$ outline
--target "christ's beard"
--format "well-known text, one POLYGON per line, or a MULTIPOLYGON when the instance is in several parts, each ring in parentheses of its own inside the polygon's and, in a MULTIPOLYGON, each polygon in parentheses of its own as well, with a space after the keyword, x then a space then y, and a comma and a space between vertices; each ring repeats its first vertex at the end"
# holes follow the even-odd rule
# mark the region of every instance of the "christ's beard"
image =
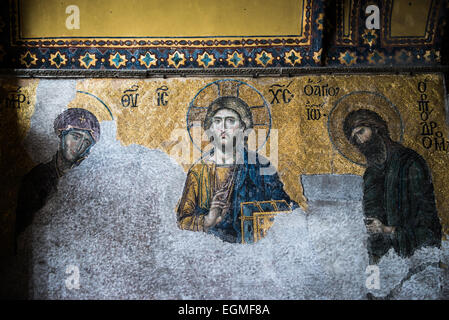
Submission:
POLYGON ((387 152, 385 143, 381 136, 377 134, 373 134, 370 140, 369 140, 364 143, 356 143, 355 145, 364 156, 369 164, 378 164, 376 165, 383 164, 386 160, 387 156, 387 152))
POLYGON ((214 143, 215 147, 220 149, 223 153, 228 154, 234 154, 242 151, 244 144, 243 140, 236 137, 235 137, 230 138, 226 139, 228 140, 224 140, 220 138, 217 139, 218 143, 216 144, 214 143))

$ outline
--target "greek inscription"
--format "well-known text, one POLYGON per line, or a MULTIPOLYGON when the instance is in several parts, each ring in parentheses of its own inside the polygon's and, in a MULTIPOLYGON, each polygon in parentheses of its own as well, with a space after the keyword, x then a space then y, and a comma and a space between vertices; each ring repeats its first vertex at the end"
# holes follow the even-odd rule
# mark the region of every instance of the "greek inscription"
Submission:
POLYGON ((420 127, 421 143, 424 149, 432 149, 436 151, 440 151, 449 152, 449 142, 443 135, 442 131, 438 130, 438 123, 429 119, 433 111, 430 107, 430 102, 429 98, 427 94, 427 85, 426 81, 420 81, 417 86, 417 89, 419 93, 419 101, 417 99, 419 116, 421 121, 420 123, 421 129, 420 127))
POLYGON ((418 90, 421 94, 422 93, 426 92, 427 87, 426 82, 420 81, 418 84, 418 90))
POLYGON ((157 106, 166 106, 168 103, 168 99, 167 101, 168 95, 168 90, 169 90, 167 86, 161 86, 156 90, 157 98, 157 106))
POLYGON ((9 109, 20 109, 25 103, 29 106, 30 102, 26 95, 21 91, 21 87, 17 87, 17 88, 18 89, 9 91, 6 93, 6 97, 3 98, 2 104, 4 108, 9 109))
POLYGON ((448 140, 447 142, 443 136, 442 132, 438 132, 434 135, 437 136, 434 138, 435 148, 438 151, 446 151, 448 150, 447 145, 449 142, 448 140))
POLYGON ((429 110, 431 111, 425 111, 421 112, 420 117, 421 115, 421 120, 425 122, 428 121, 429 117, 433 110, 429 110))
POLYGON ((422 140, 422 144, 425 149, 430 149, 432 147, 432 143, 433 143, 431 138, 429 137, 423 137, 422 140))
MULTIPOLYGON (((316 84, 320 82, 318 82, 314 84, 308 84, 304 86, 303 91, 306 96, 316 96, 323 97, 332 96, 336 96, 339 94, 340 88, 338 87, 334 87, 330 86, 327 84, 320 84, 322 85, 316 84)), ((310 83, 310 78, 308 82, 310 83)))
POLYGON ((427 101, 427 95, 425 94, 421 94, 421 100, 418 101, 419 109, 419 111, 428 112, 429 106, 428 107, 429 101, 428 99, 427 101))
POLYGON ((124 108, 131 107, 138 107, 138 99, 139 93, 138 95, 137 91, 139 88, 137 85, 133 85, 130 89, 125 90, 121 98, 121 103, 124 108))
POLYGON ((322 116, 327 116, 327 115, 321 112, 321 109, 324 105, 324 103, 318 104, 312 104, 308 101, 307 100, 305 107, 306 108, 307 120, 311 120, 315 121, 321 119, 322 116))
POLYGON ((292 81, 287 85, 275 84, 270 86, 269 92, 272 94, 272 99, 270 103, 273 104, 278 104, 282 102, 282 103, 287 104, 294 98, 294 95, 288 88, 293 81, 292 81))
POLYGON ((421 123, 422 127, 422 131, 421 134, 422 136, 426 136, 430 135, 430 136, 434 135, 434 129, 437 128, 437 123, 433 121, 432 121, 428 123, 427 122, 423 122, 421 123))

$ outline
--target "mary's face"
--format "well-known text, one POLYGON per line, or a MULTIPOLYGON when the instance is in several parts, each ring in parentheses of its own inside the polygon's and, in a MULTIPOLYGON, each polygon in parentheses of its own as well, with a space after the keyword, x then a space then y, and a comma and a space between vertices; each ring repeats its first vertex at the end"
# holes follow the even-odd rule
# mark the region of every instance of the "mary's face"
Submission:
POLYGON ((223 146, 232 146, 234 138, 238 139, 243 136, 244 127, 243 127, 238 114, 234 111, 230 109, 221 109, 215 113, 215 114, 212 118, 212 123, 210 129, 209 129, 214 139, 214 144, 216 147, 223 146))
POLYGON ((92 140, 91 136, 88 132, 84 130, 72 129, 62 137, 63 141, 62 146, 62 152, 63 156, 67 161, 74 162, 80 158, 92 144, 92 140))

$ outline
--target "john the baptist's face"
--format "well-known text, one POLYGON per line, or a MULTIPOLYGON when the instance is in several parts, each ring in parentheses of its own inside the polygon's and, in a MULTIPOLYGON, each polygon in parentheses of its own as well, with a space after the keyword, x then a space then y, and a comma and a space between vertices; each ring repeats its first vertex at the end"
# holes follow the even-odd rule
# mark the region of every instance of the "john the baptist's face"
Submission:
POLYGON ((362 144, 370 140, 372 135, 372 131, 370 127, 364 126, 358 126, 352 130, 351 137, 352 141, 356 144, 362 144))
POLYGON ((238 139, 243 136, 244 126, 240 120, 239 115, 234 111, 230 109, 219 109, 212 118, 212 123, 209 129, 214 140, 214 146, 219 147, 227 146, 232 147, 234 139, 238 139))
POLYGON ((374 163, 381 164, 385 162, 386 158, 386 148, 385 143, 381 137, 376 130, 371 128, 367 126, 356 126, 352 131, 350 140, 357 148, 366 158, 369 163, 374 163))
POLYGON ((84 130, 72 129, 62 136, 62 154, 65 159, 70 162, 74 162, 80 158, 92 144, 92 139, 90 134, 84 130))

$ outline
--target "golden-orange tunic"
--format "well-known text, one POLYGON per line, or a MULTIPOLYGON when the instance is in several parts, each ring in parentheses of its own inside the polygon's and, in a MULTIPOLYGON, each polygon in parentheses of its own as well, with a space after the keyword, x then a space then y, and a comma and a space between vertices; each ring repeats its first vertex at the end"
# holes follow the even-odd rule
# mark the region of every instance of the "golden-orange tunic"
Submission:
POLYGON ((176 211, 177 213, 178 227, 182 229, 194 231, 204 231, 204 216, 208 214, 214 193, 225 183, 231 170, 231 167, 221 167, 212 162, 207 162, 203 161, 191 167, 187 175, 182 197, 179 202, 176 211))

